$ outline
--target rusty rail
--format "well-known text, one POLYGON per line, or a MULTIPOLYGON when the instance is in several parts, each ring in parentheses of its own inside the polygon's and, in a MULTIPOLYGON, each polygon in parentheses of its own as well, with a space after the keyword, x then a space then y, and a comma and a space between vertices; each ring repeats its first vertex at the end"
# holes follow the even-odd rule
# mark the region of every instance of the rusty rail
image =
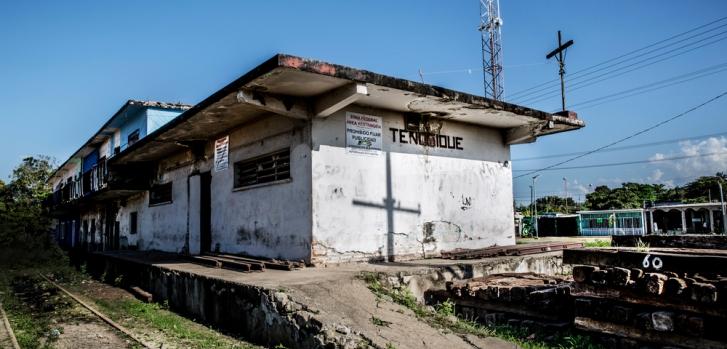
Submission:
POLYGON ((135 335, 124 327, 118 324, 76 296, 44 275, 38 274, 43 278, 68 296, 87 309, 102 320, 127 336, 137 342, 144 347, 148 349, 152 349, 156 347, 149 344, 144 341, 135 335))
POLYGON ((577 242, 555 242, 551 243, 544 243, 516 245, 502 246, 496 246, 479 249, 458 249, 450 251, 441 251, 441 257, 447 259, 469 259, 484 258, 500 256, 518 256, 541 253, 564 250, 574 248, 579 248, 583 247, 583 243, 577 242))
POLYGON ((20 347, 16 337, 9 322, 9 320, 2 306, 2 302, 0 302, 0 316, 2 316, 3 323, 5 327, 12 344, 13 349, 20 349, 20 347))

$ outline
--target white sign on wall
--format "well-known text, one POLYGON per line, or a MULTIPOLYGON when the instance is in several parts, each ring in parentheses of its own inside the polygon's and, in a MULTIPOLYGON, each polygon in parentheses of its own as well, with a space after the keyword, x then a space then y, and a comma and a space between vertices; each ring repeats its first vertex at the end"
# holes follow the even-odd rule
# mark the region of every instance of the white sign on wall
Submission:
POLYGON ((383 127, 382 118, 378 116, 374 116, 350 112, 346 112, 346 147, 348 152, 364 154, 379 155, 382 148, 382 131, 383 127))
POLYGON ((229 161, 228 155, 229 151, 229 135, 224 137, 216 140, 214 150, 214 166, 215 172, 219 172, 227 169, 229 161))

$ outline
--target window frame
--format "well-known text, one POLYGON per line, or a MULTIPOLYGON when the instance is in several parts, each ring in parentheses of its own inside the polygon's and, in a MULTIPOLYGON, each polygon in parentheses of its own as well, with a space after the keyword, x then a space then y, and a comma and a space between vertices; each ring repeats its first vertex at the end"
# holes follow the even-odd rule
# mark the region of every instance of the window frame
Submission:
POLYGON ((136 129, 127 135, 127 148, 140 140, 141 137, 140 133, 140 129, 136 128, 138 129, 136 129), (135 136, 135 138, 132 142, 132 136, 135 136))
POLYGON ((171 181, 166 183, 154 185, 149 190, 149 207, 151 207, 170 204, 173 203, 173 182, 171 181), (152 201, 153 195, 155 191, 160 190, 164 190, 164 187, 168 187, 169 187, 168 192, 169 190, 169 196, 168 200, 152 201))
POLYGON ((265 186, 291 182, 292 181, 291 166, 291 147, 286 147, 281 149, 257 156, 234 162, 233 167, 232 191, 241 191, 265 186), (260 162, 264 162, 271 161, 273 156, 279 155, 283 155, 283 154, 287 156, 287 177, 283 178, 276 178, 279 176, 277 172, 274 175, 274 179, 269 181, 260 182, 258 177, 255 183, 240 185, 239 181, 239 173, 241 166, 258 166, 260 162))
POLYGON ((138 213, 139 212, 135 211, 134 212, 130 212, 129 217, 129 233, 130 235, 134 235, 138 234, 138 213))

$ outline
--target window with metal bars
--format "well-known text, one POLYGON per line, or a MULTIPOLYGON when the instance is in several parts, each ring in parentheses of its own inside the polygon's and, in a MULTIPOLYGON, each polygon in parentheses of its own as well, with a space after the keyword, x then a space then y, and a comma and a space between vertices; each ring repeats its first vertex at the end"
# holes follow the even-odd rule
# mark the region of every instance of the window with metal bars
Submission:
POLYGON ((272 153, 247 160, 240 161, 234 164, 234 189, 239 189, 267 183, 290 179, 290 149, 286 148, 272 153))
POLYGON ((151 206, 163 204, 172 202, 172 182, 168 183, 154 186, 149 190, 150 195, 149 198, 149 205, 151 206))

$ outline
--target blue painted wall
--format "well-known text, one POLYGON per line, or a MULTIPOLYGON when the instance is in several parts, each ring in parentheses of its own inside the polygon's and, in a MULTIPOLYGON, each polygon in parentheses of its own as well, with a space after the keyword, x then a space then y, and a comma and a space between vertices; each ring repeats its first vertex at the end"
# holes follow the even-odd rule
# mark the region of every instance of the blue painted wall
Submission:
POLYGON ((146 120, 146 114, 144 109, 128 108, 123 116, 121 116, 121 123, 120 132, 121 136, 119 145, 122 151, 128 147, 127 141, 129 135, 138 129, 140 132, 140 139, 146 135, 146 129, 147 125, 146 120))
POLYGON ((147 124, 146 133, 143 134, 142 137, 149 134, 153 132, 159 128, 179 115, 183 111, 175 110, 170 110, 162 109, 150 108, 146 110, 147 120, 147 124))
POLYGON ((99 156, 98 148, 89 154, 83 158, 82 167, 82 173, 84 173, 92 169, 94 165, 98 162, 99 156))

